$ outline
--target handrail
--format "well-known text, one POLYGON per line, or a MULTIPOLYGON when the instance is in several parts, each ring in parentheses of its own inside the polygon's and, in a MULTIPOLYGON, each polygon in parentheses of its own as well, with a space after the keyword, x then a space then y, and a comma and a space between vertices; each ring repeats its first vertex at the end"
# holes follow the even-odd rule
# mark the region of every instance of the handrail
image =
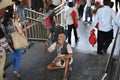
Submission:
POLYGON ((60 11, 61 11, 62 7, 64 7, 64 4, 67 2, 65 2, 61 4, 54 9, 56 14, 57 13, 60 11))
POLYGON ((15 15, 23 21, 24 19, 25 21, 25 17, 28 17, 28 16, 33 18, 34 13, 36 15, 40 15, 42 17, 43 16, 44 18, 45 14, 38 12, 34 11, 36 10, 27 9, 29 8, 25 8, 23 9, 22 9, 16 12, 15 15), (25 15, 26 13, 26 16, 25 15))
POLYGON ((65 2, 61 4, 54 9, 56 10, 64 5, 66 2, 65 2))
POLYGON ((40 20, 28 17, 25 18, 28 19, 36 21, 41 23, 43 21, 40 20))
POLYGON ((45 16, 44 14, 31 9, 25 8, 23 9, 22 9, 16 12, 15 14, 19 13, 20 12, 25 10, 28 11, 35 13, 40 15, 45 16))
POLYGON ((64 11, 66 10, 64 9, 62 10, 55 15, 57 16, 63 12, 64 11))
POLYGON ((34 13, 44 16, 46 15, 44 14, 31 9, 26 8, 23 10, 26 10, 34 13))
POLYGON ((111 64, 113 55, 114 53, 115 48, 118 36, 119 32, 119 28, 118 27, 117 31, 113 45, 113 46, 110 56, 108 58, 106 66, 104 76, 103 74, 102 80, 105 80, 106 76, 107 78, 109 68, 111 64))
MULTIPOLYGON (((120 63, 120 51, 119 53, 119 58, 118 56, 119 60, 118 58, 118 63, 116 68, 115 75, 113 79, 114 80, 119 80, 119 75, 120 63)), ((119 34, 120 34, 120 33, 119 32, 119 34)))
POLYGON ((62 25, 60 26, 65 25, 65 19, 64 18, 66 17, 62 16, 66 13, 64 13, 65 9, 64 5, 67 3, 65 2, 61 4, 54 9, 56 14, 57 18, 59 18, 58 23, 59 21, 59 25, 62 25))

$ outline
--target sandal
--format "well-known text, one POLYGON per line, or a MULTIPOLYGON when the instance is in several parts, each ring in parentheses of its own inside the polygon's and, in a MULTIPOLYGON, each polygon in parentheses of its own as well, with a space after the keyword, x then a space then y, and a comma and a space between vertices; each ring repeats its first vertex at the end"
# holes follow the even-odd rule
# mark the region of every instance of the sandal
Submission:
POLYGON ((19 73, 17 71, 13 71, 13 73, 16 77, 20 78, 21 77, 19 73))

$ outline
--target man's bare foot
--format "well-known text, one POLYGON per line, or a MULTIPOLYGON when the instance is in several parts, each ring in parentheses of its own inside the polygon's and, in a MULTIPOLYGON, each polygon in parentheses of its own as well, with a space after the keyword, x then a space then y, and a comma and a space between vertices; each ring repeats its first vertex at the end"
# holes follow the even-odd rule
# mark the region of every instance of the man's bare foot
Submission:
POLYGON ((66 78, 62 80, 67 80, 67 78, 66 78))

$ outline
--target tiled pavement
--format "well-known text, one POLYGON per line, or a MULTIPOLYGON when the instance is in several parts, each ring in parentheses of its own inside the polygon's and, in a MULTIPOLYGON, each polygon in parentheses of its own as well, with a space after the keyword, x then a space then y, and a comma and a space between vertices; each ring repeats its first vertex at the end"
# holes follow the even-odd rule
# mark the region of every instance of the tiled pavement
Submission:
MULTIPOLYGON (((73 69, 72 72, 69 72, 68 80, 101 80, 101 78, 104 72, 106 64, 108 57, 109 54, 99 55, 96 53, 96 49, 97 45, 96 44, 93 48, 89 43, 88 41, 89 35, 91 33, 89 33, 92 28, 92 26, 88 24, 88 25, 85 24, 81 21, 79 21, 78 36, 79 34, 79 41, 77 45, 77 47, 74 43, 74 38, 72 34, 72 45, 71 43, 74 53, 74 60, 72 66, 73 69)), ((50 71, 46 69, 47 64, 51 62, 52 60, 56 55, 56 53, 54 52, 50 54, 48 54, 44 52, 44 48, 43 44, 38 42, 34 42, 34 45, 26 51, 26 52, 23 57, 20 71, 22 78, 22 80, 62 80, 63 74, 63 70, 50 71)), ((12 66, 11 66, 6 69, 7 76, 9 79, 10 80, 18 80, 17 77, 16 79, 12 73, 12 66)), ((118 52, 119 50, 119 43, 117 43, 118 46, 116 47, 118 52)), ((108 52, 110 52, 112 47, 112 45, 110 45, 110 49, 109 47, 108 52)), ((114 67, 111 68, 114 70, 114 67)), ((118 54, 117 51, 116 54, 118 54)), ((115 31, 116 33, 116 28, 115 31)), ((111 72, 113 72, 112 70, 111 72)), ((109 78, 108 80, 110 80, 109 78)))
MULTIPOLYGON (((46 65, 51 62, 54 57, 56 56, 55 52, 48 54, 44 52, 44 49, 43 44, 39 43, 34 43, 34 45, 28 50, 27 51, 24 55, 22 61, 20 72, 22 77, 22 80, 62 80, 63 74, 63 70, 50 71, 46 69, 46 65)), ((72 66, 73 69, 72 72, 69 72, 69 77, 68 75, 69 79, 67 80, 99 80, 103 73, 105 68, 107 57, 108 59, 108 55, 101 55, 89 54, 85 54, 78 52, 77 52, 76 48, 73 48, 74 54, 74 60, 72 66)), ((9 79, 10 80, 18 80, 13 76, 12 71, 12 66, 10 66, 10 67, 6 69, 7 76, 9 79)))

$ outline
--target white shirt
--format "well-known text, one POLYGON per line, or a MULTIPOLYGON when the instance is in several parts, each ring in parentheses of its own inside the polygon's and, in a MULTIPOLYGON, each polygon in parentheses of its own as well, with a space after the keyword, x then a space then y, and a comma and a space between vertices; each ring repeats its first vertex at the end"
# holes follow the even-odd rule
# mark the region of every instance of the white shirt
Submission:
POLYGON ((73 8, 69 7, 66 11, 66 24, 68 25, 72 25, 73 24, 73 20, 71 14, 73 10, 75 11, 78 19, 79 19, 78 12, 76 8, 74 6, 73 8))
POLYGON ((69 25, 73 24, 73 22, 71 14, 73 10, 73 8, 68 8, 66 11, 66 21, 67 25, 69 25))
POLYGON ((115 18, 115 12, 108 6, 104 6, 100 8, 99 8, 95 16, 95 18, 93 24, 95 27, 96 23, 100 22, 99 23, 99 28, 97 28, 101 31, 107 32, 111 30, 112 28, 112 20, 116 19, 115 18))

